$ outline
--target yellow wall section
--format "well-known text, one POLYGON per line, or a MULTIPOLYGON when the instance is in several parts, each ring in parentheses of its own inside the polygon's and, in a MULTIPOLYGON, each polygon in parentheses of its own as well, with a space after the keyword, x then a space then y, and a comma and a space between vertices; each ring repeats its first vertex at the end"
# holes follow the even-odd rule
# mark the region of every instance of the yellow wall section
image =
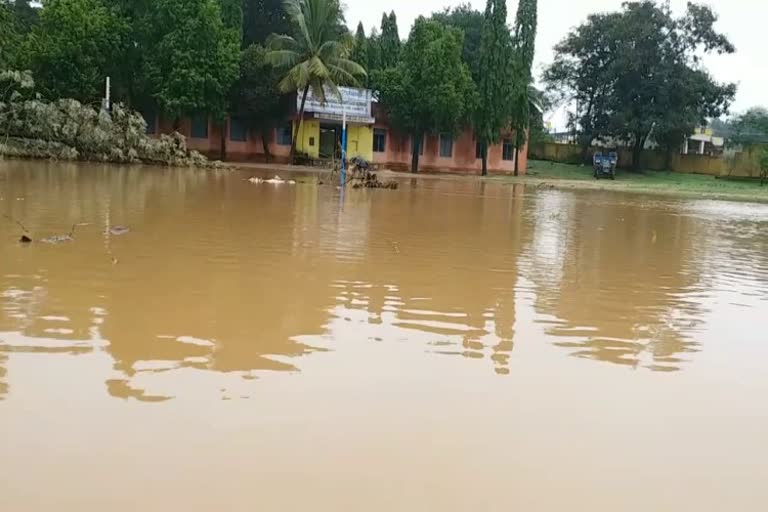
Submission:
POLYGON ((297 151, 299 152, 308 154, 310 158, 317 159, 319 156, 320 123, 316 120, 303 120, 299 129, 299 136, 297 142, 297 151), (312 141, 314 144, 310 144, 312 141))
MULTIPOLYGON (((347 145, 347 154, 348 158, 361 157, 368 161, 373 161, 373 130, 372 126, 348 124, 347 145)), ((319 155, 320 124, 318 120, 304 120, 299 130, 299 135, 297 143, 297 151, 308 154, 311 158, 318 159, 319 155), (314 145, 309 144, 314 141, 314 145)))
POLYGON ((365 125, 348 125, 348 143, 347 148, 348 158, 361 157, 369 162, 373 160, 373 130, 371 126, 365 125))

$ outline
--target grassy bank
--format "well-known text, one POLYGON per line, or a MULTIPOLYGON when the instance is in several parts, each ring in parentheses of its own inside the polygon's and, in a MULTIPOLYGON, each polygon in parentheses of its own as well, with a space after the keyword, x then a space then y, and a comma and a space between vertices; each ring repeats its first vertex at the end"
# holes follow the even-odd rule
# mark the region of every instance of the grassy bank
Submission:
POLYGON ((759 181, 739 178, 717 178, 710 176, 659 171, 645 171, 638 173, 619 170, 615 181, 605 179, 594 180, 591 167, 540 161, 529 161, 528 175, 524 177, 495 177, 489 179, 537 184, 547 184, 559 188, 576 188, 599 189, 644 193, 654 193, 718 199, 729 199, 768 202, 768 186, 761 187, 759 181))

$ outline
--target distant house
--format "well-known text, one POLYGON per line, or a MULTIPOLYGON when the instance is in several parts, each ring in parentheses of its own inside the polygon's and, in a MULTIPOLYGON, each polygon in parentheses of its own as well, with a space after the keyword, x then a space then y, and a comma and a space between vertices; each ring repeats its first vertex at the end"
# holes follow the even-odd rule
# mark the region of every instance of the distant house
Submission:
POLYGON ((725 145, 725 138, 714 136, 711 128, 704 128, 700 127, 695 130, 694 134, 688 137, 684 143, 681 152, 683 154, 704 155, 717 156, 723 153, 725 145))

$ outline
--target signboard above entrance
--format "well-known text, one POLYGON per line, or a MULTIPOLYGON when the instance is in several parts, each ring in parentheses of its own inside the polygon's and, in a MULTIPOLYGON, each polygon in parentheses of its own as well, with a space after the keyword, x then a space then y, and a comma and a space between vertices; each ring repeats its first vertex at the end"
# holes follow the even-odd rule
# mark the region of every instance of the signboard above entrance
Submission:
MULTIPOLYGON (((314 113, 316 118, 336 119, 340 120, 345 112, 347 115, 348 119, 355 118, 360 120, 354 122, 373 122, 371 114, 371 108, 372 94, 371 90, 345 87, 338 87, 340 96, 326 87, 325 94, 326 101, 323 104, 311 89, 308 95, 305 107, 305 112, 314 113)), ((301 99, 301 94, 297 95, 297 110, 300 109, 301 99)))

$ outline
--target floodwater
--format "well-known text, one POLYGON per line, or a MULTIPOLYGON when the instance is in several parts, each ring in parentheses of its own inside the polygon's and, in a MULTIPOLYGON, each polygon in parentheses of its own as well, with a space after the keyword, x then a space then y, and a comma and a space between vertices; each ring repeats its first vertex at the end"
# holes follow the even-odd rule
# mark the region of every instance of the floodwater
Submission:
POLYGON ((0 162, 0 212, 11 218, 0 218, 0 510, 9 512, 156 511, 681 511, 766 510, 768 498, 768 205, 659 198, 594 191, 556 191, 461 179, 403 179, 399 190, 347 190, 344 199, 333 185, 318 185, 316 176, 297 176, 297 185, 250 185, 247 173, 0 162), (48 245, 39 240, 72 232, 72 239, 48 245), (19 244, 22 226, 29 230, 33 244, 19 244))

